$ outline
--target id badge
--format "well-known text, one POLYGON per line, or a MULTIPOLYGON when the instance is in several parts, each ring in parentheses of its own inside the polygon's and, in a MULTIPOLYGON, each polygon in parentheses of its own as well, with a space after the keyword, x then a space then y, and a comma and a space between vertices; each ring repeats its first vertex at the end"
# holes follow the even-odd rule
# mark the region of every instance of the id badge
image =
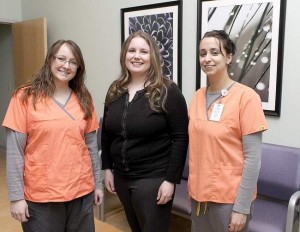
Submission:
POLYGON ((224 105, 225 104, 214 104, 212 112, 210 118, 211 121, 218 121, 216 122, 220 121, 221 116, 223 111, 224 105))

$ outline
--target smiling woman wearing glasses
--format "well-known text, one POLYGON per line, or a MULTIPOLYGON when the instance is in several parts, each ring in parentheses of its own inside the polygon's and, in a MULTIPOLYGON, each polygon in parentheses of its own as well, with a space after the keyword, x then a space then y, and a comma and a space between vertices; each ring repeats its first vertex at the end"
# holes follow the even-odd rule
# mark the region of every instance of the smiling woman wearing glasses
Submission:
POLYGON ((32 81, 17 89, 14 93, 2 125, 7 128, 7 176, 8 190, 11 207, 11 216, 22 223, 23 231, 27 232, 40 231, 77 231, 94 232, 93 202, 98 205, 102 202, 103 194, 102 179, 98 154, 96 132, 98 124, 91 96, 84 83, 85 79, 85 66, 80 48, 72 40, 59 40, 51 46, 47 54, 44 65, 32 81))

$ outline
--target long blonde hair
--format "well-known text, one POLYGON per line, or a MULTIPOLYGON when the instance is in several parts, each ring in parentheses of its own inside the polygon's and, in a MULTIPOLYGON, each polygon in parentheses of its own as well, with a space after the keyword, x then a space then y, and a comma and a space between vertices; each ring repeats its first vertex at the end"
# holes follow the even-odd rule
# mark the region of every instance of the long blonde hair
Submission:
POLYGON ((155 40, 152 36, 145 32, 141 31, 138 31, 131 34, 126 40, 123 44, 120 55, 121 75, 117 80, 113 82, 108 91, 106 98, 105 105, 109 106, 108 105, 120 97, 124 93, 128 91, 127 87, 131 80, 131 77, 125 63, 126 55, 129 46, 132 39, 136 37, 141 37, 146 41, 150 48, 150 61, 151 65, 145 82, 147 84, 144 88, 146 93, 145 94, 149 101, 151 109, 157 112, 165 111, 166 113, 165 105, 167 97, 167 88, 171 85, 172 81, 164 77, 162 73, 161 62, 161 58, 158 46, 155 40))

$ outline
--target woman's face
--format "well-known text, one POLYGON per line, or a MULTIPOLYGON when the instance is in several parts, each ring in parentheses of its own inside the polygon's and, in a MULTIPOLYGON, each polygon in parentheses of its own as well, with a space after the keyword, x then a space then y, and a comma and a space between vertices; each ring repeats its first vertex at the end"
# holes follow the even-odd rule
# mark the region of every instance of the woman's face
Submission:
POLYGON ((224 71, 227 75, 227 67, 229 63, 230 63, 232 59, 232 55, 231 54, 227 54, 224 48, 222 43, 217 39, 213 37, 207 37, 202 39, 200 43, 199 50, 199 60, 201 68, 206 74, 208 76, 220 75, 224 74, 224 71))
POLYGON ((125 64, 132 77, 139 77, 146 78, 148 73, 151 66, 150 55, 150 48, 146 40, 140 37, 136 37, 132 39, 130 43, 127 51, 125 60, 125 64))
POLYGON ((63 44, 59 49, 54 58, 51 64, 51 71, 54 79, 54 83, 57 85, 68 85, 69 81, 73 79, 76 74, 78 66, 76 59, 71 50, 67 44, 63 44))

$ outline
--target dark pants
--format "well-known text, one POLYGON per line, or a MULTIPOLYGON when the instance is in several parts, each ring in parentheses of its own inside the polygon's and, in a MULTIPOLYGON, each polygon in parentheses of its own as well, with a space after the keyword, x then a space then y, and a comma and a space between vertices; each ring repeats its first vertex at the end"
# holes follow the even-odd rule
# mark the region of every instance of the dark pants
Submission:
POLYGON ((27 201, 29 209, 30 215, 28 222, 22 223, 22 227, 24 232, 95 232, 93 209, 94 194, 93 192, 89 194, 71 201, 65 202, 36 203, 35 202, 27 201))
POLYGON ((148 179, 127 179, 115 174, 114 179, 116 191, 124 207, 126 216, 129 224, 133 232, 167 232, 169 227, 171 214, 172 204, 174 202, 170 201, 163 205, 157 205, 157 200, 158 191, 160 186, 164 180, 164 178, 148 179))

